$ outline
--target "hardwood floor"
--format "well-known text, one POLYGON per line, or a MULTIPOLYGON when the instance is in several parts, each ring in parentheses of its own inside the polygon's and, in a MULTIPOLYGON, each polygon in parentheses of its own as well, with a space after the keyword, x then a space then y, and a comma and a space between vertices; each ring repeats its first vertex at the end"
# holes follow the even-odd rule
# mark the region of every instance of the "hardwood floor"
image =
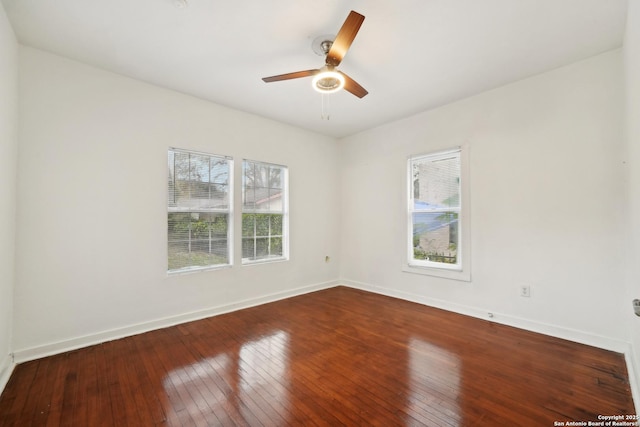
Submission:
POLYGON ((0 426, 150 426, 157 425, 188 426, 378 425, 475 426, 553 426, 555 422, 598 421, 598 415, 622 415, 635 413, 623 355, 362 291, 339 287, 106 343, 18 365, 0 399, 0 426))

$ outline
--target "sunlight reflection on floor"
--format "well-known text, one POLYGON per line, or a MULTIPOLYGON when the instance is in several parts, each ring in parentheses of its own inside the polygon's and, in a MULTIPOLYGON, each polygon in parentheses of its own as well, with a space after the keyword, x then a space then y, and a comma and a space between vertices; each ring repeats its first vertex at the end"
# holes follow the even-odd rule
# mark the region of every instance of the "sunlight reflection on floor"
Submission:
POLYGON ((459 394, 461 361, 456 354, 412 336, 409 343, 410 377, 410 391, 407 408, 410 414, 419 414, 429 417, 430 424, 437 423, 437 425, 460 426, 462 422, 458 400, 459 394))
POLYGON ((288 404, 288 392, 285 379, 288 371, 288 334, 282 330, 231 348, 230 351, 216 355, 173 370, 164 378, 163 385, 174 410, 178 415, 177 423, 189 423, 207 413, 211 415, 210 421, 222 423, 226 421, 215 418, 215 414, 234 413, 233 419, 250 420, 257 405, 262 411, 269 412, 270 405, 279 411, 286 411, 288 404))

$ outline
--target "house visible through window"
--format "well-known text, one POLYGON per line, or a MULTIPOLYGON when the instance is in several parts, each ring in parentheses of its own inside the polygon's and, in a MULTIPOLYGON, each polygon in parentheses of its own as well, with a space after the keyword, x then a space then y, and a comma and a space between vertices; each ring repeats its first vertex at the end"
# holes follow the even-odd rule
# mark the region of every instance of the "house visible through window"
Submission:
POLYGON ((208 154, 187 151, 171 148, 168 153, 168 272, 175 272, 231 265, 231 247, 230 224, 232 217, 232 174, 233 162, 230 158, 208 154))
POLYGON ((288 179, 288 171, 286 167, 266 163, 244 160, 243 164, 242 247, 242 263, 249 263, 273 260, 288 259, 288 201, 287 197, 288 179))
POLYGON ((410 228, 409 239, 409 265, 421 267, 431 267, 447 269, 461 269, 461 236, 460 232, 461 218, 461 149, 413 157, 409 161, 410 184, 409 199, 409 224, 410 228))

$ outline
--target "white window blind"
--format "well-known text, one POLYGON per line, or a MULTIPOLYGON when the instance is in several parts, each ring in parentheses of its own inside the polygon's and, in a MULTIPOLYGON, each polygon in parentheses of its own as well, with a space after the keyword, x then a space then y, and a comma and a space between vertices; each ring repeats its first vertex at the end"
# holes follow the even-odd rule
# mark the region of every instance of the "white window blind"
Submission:
POLYGON ((168 152, 168 271, 174 272, 231 265, 231 248, 230 223, 232 219, 232 175, 233 161, 227 157, 171 148, 168 152))
POLYGON ((277 165, 254 161, 243 160, 242 219, 242 263, 249 263, 273 260, 288 259, 288 170, 286 166, 277 165))

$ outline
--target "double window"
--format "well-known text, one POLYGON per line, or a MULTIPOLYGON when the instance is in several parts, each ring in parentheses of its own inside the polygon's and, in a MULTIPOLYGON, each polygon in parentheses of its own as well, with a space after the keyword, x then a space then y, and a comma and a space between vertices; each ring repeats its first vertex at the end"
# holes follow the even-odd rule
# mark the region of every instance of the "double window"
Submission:
POLYGON ((462 148, 411 157, 408 163, 409 180, 408 196, 408 267, 425 272, 465 280, 465 276, 469 277, 468 266, 468 231, 466 216, 463 210, 465 203, 463 195, 467 193, 463 180, 464 161, 462 148), (455 277, 456 272, 464 272, 464 276, 455 277))
MULTIPOLYGON (((229 266, 233 264, 233 160, 228 157, 170 148, 168 152, 168 271, 172 273, 229 266)), ((242 264, 288 259, 288 201, 287 197, 288 175, 286 167, 254 161, 244 160, 242 180, 242 264)))

